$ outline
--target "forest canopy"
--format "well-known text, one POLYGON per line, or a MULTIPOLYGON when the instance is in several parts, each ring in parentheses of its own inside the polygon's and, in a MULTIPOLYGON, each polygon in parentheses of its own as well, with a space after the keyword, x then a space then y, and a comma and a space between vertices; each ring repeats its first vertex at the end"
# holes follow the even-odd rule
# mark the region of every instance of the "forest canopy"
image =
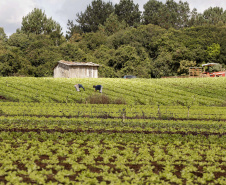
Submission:
POLYGON ((34 9, 27 15, 23 17, 20 30, 19 29, 8 38, 4 32, 4 28, 0 28, 0 76, 33 76, 37 77, 52 76, 54 67, 59 60, 63 60, 83 62, 92 62, 100 64, 99 73, 99 77, 121 77, 127 74, 135 75, 142 78, 158 78, 163 76, 186 75, 188 71, 188 67, 199 66, 204 63, 213 62, 219 63, 224 66, 226 62, 226 11, 219 7, 210 7, 202 13, 197 13, 196 9, 190 10, 189 5, 187 2, 168 0, 164 3, 156 0, 149 0, 143 7, 143 12, 139 11, 139 4, 134 4, 132 0, 122 0, 117 4, 114 5, 110 2, 106 3, 101 0, 95 0, 88 6, 85 11, 77 14, 75 20, 68 20, 68 30, 66 36, 63 35, 61 26, 51 18, 48 18, 43 10, 39 9, 34 9))

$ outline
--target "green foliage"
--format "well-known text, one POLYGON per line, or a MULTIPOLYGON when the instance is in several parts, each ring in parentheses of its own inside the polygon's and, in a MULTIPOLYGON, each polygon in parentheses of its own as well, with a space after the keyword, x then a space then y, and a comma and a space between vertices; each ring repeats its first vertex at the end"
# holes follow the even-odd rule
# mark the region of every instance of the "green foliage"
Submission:
POLYGON ((160 53, 156 59, 156 60, 153 61, 152 66, 152 72, 151 70, 152 77, 159 78, 163 76, 171 76, 175 75, 173 74, 171 69, 173 66, 173 62, 172 55, 169 53, 161 52, 163 53, 160 53))
POLYGON ((24 51, 29 45, 29 38, 26 34, 20 33, 21 34, 15 33, 11 35, 8 40, 8 44, 11 46, 14 46, 19 48, 24 51))
POLYGON ((226 17, 226 11, 223 11, 223 8, 217 7, 212 7, 208 8, 208 9, 204 11, 203 16, 206 21, 206 23, 211 25, 224 24, 226 23, 225 19, 226 17))
MULTIPOLYGON (((0 175, 5 177, 0 179, 0 183, 5 184, 29 184, 33 183, 40 184, 53 184, 53 179, 55 184, 141 184, 156 183, 167 184, 181 184, 185 183, 198 184, 225 184, 225 138, 224 133, 226 126, 225 121, 204 121, 188 120, 190 121, 144 119, 144 117, 139 119, 131 119, 126 115, 134 110, 132 109, 142 107, 140 106, 127 107, 124 105, 116 105, 109 107, 107 112, 102 111, 106 118, 85 118, 85 116, 80 118, 52 117, 38 117, 36 110, 46 111, 47 105, 50 109, 51 106, 61 108, 61 112, 67 114, 68 110, 78 111, 77 106, 67 108, 67 105, 61 104, 35 104, 11 103, 7 102, 0 105, 7 109, 6 113, 9 113, 12 109, 16 110, 20 108, 30 110, 34 113, 30 116, 17 116, 11 115, 6 117, 0 116, 0 131, 1 147, 0 156, 1 162, 0 171, 0 175), (123 119, 112 119, 107 117, 111 112, 110 108, 114 109, 120 115, 124 117, 123 119)), ((94 115, 101 105, 92 105, 89 114, 94 115)))
POLYGON ((220 52, 221 49, 219 44, 213 43, 212 45, 207 47, 207 52, 210 59, 211 60, 213 61, 211 62, 215 62, 217 58, 218 56, 219 58, 220 52))
POLYGON ((106 20, 104 23, 104 25, 99 25, 99 30, 104 33, 108 36, 112 35, 122 29, 125 29, 126 27, 126 22, 124 21, 120 22, 118 19, 118 16, 116 14, 112 13, 106 20))
MULTIPOLYGON (((85 11, 77 14, 77 18, 76 20, 79 24, 80 27, 83 32, 95 32, 98 30, 98 26, 101 24, 103 25, 104 23, 111 13, 113 13, 114 9, 114 8, 111 2, 106 3, 101 0, 93 0, 91 3, 91 5, 88 5, 85 11)), ((71 26, 75 26, 76 25, 71 25, 71 26)), ((70 26, 70 24, 68 25, 70 26)), ((72 29, 71 27, 70 29, 72 29)))
POLYGON ((81 40, 81 43, 84 43, 88 49, 93 50, 95 50, 96 49, 102 45, 104 45, 106 43, 106 39, 107 39, 105 35, 101 32, 92 33, 94 32, 90 33, 86 33, 88 34, 84 35, 82 42, 81 40))
POLYGON ((119 4, 116 4, 115 7, 115 13, 118 17, 120 22, 124 21, 129 25, 127 26, 132 26, 137 27, 140 23, 141 16, 141 12, 139 10, 139 5, 133 3, 133 0, 120 0, 119 4))
POLYGON ((0 41, 7 41, 7 37, 4 31, 4 28, 2 27, 0 27, 0 41))
POLYGON ((143 19, 144 17, 144 24, 153 24, 158 25, 166 29, 173 28, 177 29, 186 27, 188 26, 190 10, 189 5, 186 1, 184 4, 181 0, 179 3, 174 2, 176 1, 170 0, 166 1, 165 5, 161 2, 156 0, 149 0, 144 6, 143 19))
POLYGON ((1 51, 0 58, 0 76, 11 76, 17 74, 19 69, 21 68, 21 63, 23 62, 19 59, 21 59, 18 55, 13 52, 9 50, 7 50, 2 52, 1 51))
POLYGON ((180 61, 180 67, 178 69, 178 73, 181 74, 188 75, 189 71, 189 67, 195 67, 196 66, 196 62, 195 61, 191 61, 184 60, 180 61))
POLYGON ((195 9, 189 14, 189 6, 187 2, 175 2, 171 0, 164 3, 154 0, 150 0, 144 6, 143 19, 143 25, 139 25, 139 15, 138 6, 129 0, 124 0, 113 6, 112 3, 106 3, 99 0, 91 3, 87 8, 85 12, 78 15, 79 22, 77 26, 73 21, 68 21, 68 30, 66 38, 61 35, 59 25, 52 20, 52 18, 48 19, 43 11, 39 9, 35 9, 23 18, 22 29, 11 35, 8 40, 4 32, 4 28, 0 29, 0 76, 7 76, 51 76, 53 72, 54 67, 59 60, 73 61, 92 62, 103 65, 99 69, 99 77, 120 77, 127 74, 134 75, 144 78, 181 75, 187 72, 187 68, 195 64, 188 61, 194 61, 197 67, 204 63, 211 62, 226 64, 226 33, 223 19, 225 12, 220 8, 211 8, 205 11, 205 14, 198 14, 195 9))
POLYGON ((151 24, 158 25, 159 23, 158 21, 159 17, 159 13, 161 9, 162 7, 163 9, 163 3, 159 1, 155 0, 150 0, 145 4, 144 5, 144 10, 143 14, 144 24, 151 24))
POLYGON ((34 10, 30 13, 27 16, 23 17, 21 31, 26 34, 34 33, 35 34, 49 34, 55 31, 58 33, 56 34, 61 34, 61 31, 62 29, 59 24, 55 22, 52 18, 47 18, 44 11, 43 13, 41 9, 34 8, 34 10))

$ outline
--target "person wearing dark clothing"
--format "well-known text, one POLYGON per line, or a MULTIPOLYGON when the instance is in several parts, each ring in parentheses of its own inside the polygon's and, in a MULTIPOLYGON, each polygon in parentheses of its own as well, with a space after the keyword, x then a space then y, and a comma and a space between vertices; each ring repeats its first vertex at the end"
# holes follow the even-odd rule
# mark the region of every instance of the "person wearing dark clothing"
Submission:
POLYGON ((80 91, 80 87, 81 89, 82 87, 85 92, 85 88, 81 85, 83 84, 75 84, 74 86, 76 89, 76 91, 80 91))
POLYGON ((95 85, 92 87, 95 88, 95 91, 98 91, 98 89, 101 94, 102 92, 103 86, 101 85, 95 85))

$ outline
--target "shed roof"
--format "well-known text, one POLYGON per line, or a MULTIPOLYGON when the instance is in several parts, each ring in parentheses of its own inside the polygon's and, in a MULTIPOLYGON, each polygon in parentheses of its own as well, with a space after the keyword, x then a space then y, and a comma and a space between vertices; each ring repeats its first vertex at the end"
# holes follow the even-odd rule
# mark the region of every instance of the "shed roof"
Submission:
POLYGON ((101 65, 97 64, 96 64, 92 62, 74 62, 61 60, 57 62, 63 64, 70 66, 95 66, 99 67, 101 65))

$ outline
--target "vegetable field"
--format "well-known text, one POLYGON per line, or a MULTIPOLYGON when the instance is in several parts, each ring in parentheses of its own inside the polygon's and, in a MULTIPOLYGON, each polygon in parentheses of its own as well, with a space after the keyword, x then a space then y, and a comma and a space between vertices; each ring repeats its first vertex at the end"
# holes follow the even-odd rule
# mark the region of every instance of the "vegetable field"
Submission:
POLYGON ((51 102, 62 103, 86 103, 90 95, 94 93, 93 85, 97 85, 98 84, 103 85, 103 94, 113 100, 124 99, 127 105, 179 105, 186 106, 191 104, 194 105, 198 105, 219 106, 226 105, 226 78, 197 78, 193 79, 189 78, 185 79, 132 79, 109 79, 105 78, 93 79, 78 79, 36 78, 0 77, 0 83, 1 101, 34 102, 47 103, 51 102), (82 84, 86 89, 86 91, 76 92, 73 85, 78 83, 82 84))
POLYGON ((42 78, 22 78, 10 77, 0 79, 0 184, 144 184, 226 184, 226 88, 224 78, 171 79, 134 79, 130 80, 120 79, 64 79, 42 78), (107 104, 94 104, 89 102, 89 98, 94 95, 105 96, 111 100, 107 104), (87 91, 76 92, 73 85, 81 82, 87 91), (103 84, 103 94, 93 91, 92 85, 103 84))

